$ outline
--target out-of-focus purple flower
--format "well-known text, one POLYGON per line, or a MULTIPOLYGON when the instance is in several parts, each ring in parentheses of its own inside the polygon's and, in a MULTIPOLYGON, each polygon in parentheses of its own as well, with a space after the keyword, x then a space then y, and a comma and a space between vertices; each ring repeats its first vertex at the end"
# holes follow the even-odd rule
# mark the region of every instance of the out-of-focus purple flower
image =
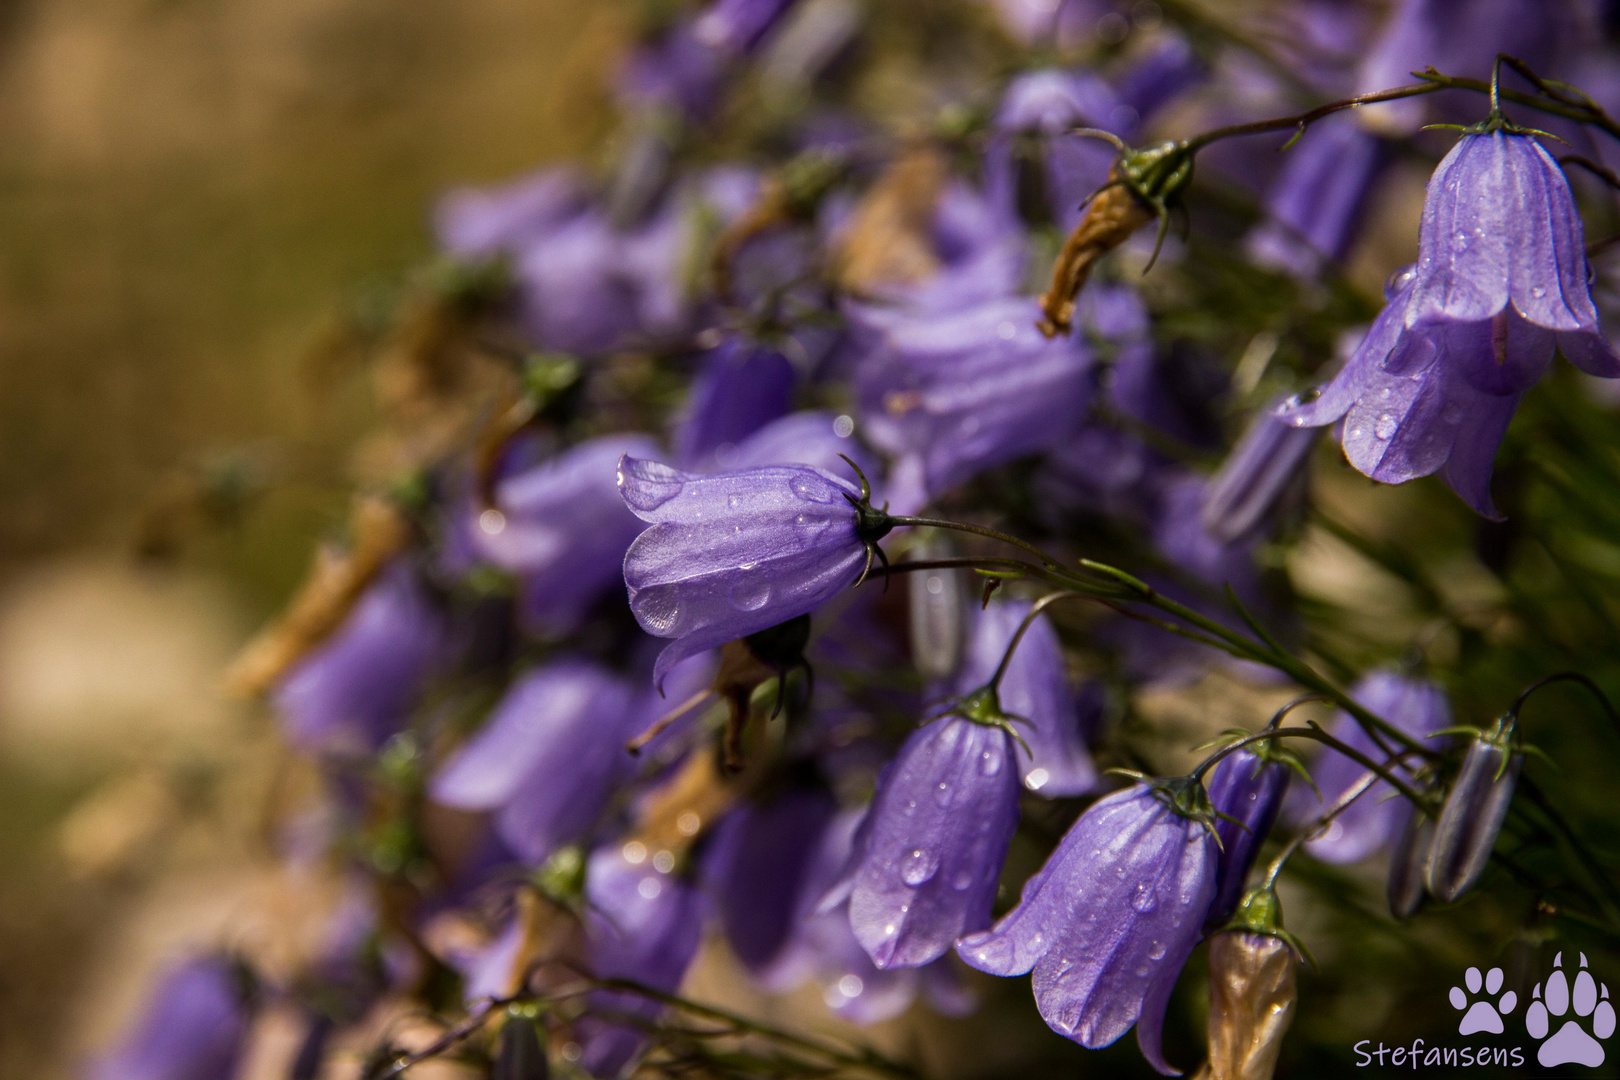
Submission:
POLYGON ((699 119, 715 109, 729 69, 736 61, 754 51, 795 0, 717 0, 694 19, 669 28, 658 40, 643 45, 631 53, 619 75, 618 88, 621 97, 632 107, 673 109, 690 119, 699 119))
POLYGON ((973 967, 1003 977, 1033 971, 1033 991, 1042 1016, 1054 1031, 1093 1049, 1113 1043, 1135 1023, 1139 1045, 1146 1059, 1163 1074, 1177 1072, 1163 1058, 1160 1042, 1165 1008, 1183 964, 1197 942, 1214 893, 1218 856, 1215 840, 1204 823, 1189 817, 1170 800, 1201 796, 1203 788, 1166 791, 1161 785, 1139 784, 1095 802, 1076 822, 1043 867, 1024 887, 1021 902, 989 931, 968 936, 957 945, 958 954, 973 967))
POLYGON ((856 391, 871 440, 896 457, 913 459, 929 495, 937 495, 987 469, 1055 445, 1076 431, 1089 396, 1089 353, 1076 336, 1047 339, 1035 328, 1040 314, 1034 300, 1012 298, 985 303, 963 312, 892 320, 885 326, 882 344, 857 372, 856 391))
POLYGON ((1170 563, 1186 573, 1218 588, 1231 587, 1245 603, 1260 603, 1261 595, 1252 536, 1240 542, 1225 542, 1206 528, 1204 514, 1209 502, 1209 482, 1200 476, 1184 474, 1165 483, 1159 517, 1154 529, 1154 544, 1170 563))
POLYGON ((716 826, 703 857, 704 878, 727 939, 737 957, 752 974, 760 975, 772 965, 795 930, 794 920, 803 916, 801 895, 812 860, 837 807, 823 790, 792 791, 765 804, 746 803, 733 810, 716 826))
POLYGON ((1116 5, 1105 0, 988 0, 1008 33, 1026 46, 1055 45, 1062 49, 1071 49, 1090 39, 1100 18, 1114 11, 1116 5))
MULTIPOLYGON (((1533 68, 1543 72, 1560 51, 1559 44, 1575 44, 1570 37, 1579 21, 1578 4, 1556 3, 1539 6, 1535 18, 1526 18, 1524 6, 1514 0, 1397 0, 1375 42, 1363 57, 1354 92, 1365 93, 1412 83, 1412 73, 1431 66, 1452 75, 1488 80, 1495 54, 1506 51, 1526 61, 1533 68)), ((1384 103, 1363 112, 1362 122, 1393 136, 1408 136, 1421 125, 1430 106, 1422 97, 1384 103)))
POLYGON ((456 754, 433 779, 428 792, 435 802, 462 809, 497 811, 496 826, 503 840, 529 865, 539 865, 560 846, 578 838, 597 817, 614 787, 633 772, 633 759, 623 747, 633 725, 644 718, 633 708, 634 696, 624 681, 591 661, 563 658, 531 672, 517 681, 495 709, 487 725, 456 754))
POLYGON ((1250 748, 1239 749, 1217 763, 1207 777, 1207 790, 1215 812, 1228 816, 1217 821, 1216 831, 1222 845, 1216 873, 1216 893, 1205 922, 1210 925, 1221 925, 1232 915, 1244 893, 1247 875, 1281 808, 1290 781, 1290 767, 1263 750, 1270 744, 1260 743, 1260 753, 1250 748))
MULTIPOLYGON (((1141 58, 1115 80, 1115 88, 1120 104, 1134 113, 1136 122, 1145 120, 1165 105, 1205 77, 1204 66, 1189 42, 1181 34, 1170 31, 1162 34, 1141 58)), ((1120 120, 1125 120, 1128 114, 1121 114, 1120 120)))
POLYGON ((395 564, 385 570, 354 606, 344 623, 325 643, 295 666, 271 695, 289 739, 307 749, 344 754, 372 752, 401 728, 421 689, 447 654, 449 633, 446 618, 407 565, 395 564))
POLYGON ((91 1064, 87 1074, 93 1080, 234 1080, 251 1023, 250 992, 244 977, 224 958, 209 956, 189 960, 169 969, 149 994, 142 1016, 115 1050, 91 1064))
POLYGON ((1022 75, 1008 85, 994 120, 998 135, 988 151, 986 169, 992 180, 992 190, 999 188, 1010 212, 1015 207, 1016 193, 1008 189, 1018 182, 1011 171, 1017 168, 1013 142, 1019 136, 1038 138, 1048 214, 1061 230, 1071 229, 1078 220, 1085 200, 1106 182, 1117 151, 1103 140, 1069 134, 1074 127, 1089 127, 1109 130, 1126 139, 1132 134, 1137 118, 1136 110, 1123 105, 1107 82, 1089 73, 1047 69, 1022 75))
POLYGON ((881 780, 860 837, 850 882, 849 917, 854 933, 878 968, 917 967, 942 957, 958 937, 988 924, 1002 864, 1018 819, 1018 778, 1012 740, 1005 730, 950 714, 913 732, 881 780))
POLYGON ((635 516, 626 511, 616 486, 618 460, 626 454, 656 455, 656 443, 640 435, 611 435, 579 444, 550 460, 501 480, 495 488, 494 513, 483 511, 468 526, 473 548, 480 556, 519 577, 522 614, 532 626, 552 634, 567 633, 616 582, 624 553, 640 528, 635 516))
POLYGON ((789 413, 797 377, 790 362, 777 350, 730 335, 704 356, 688 390, 687 401, 672 436, 676 459, 692 465, 710 458, 721 459, 742 440, 766 424, 789 413))
POLYGON ((808 411, 791 414, 765 425, 727 451, 717 452, 716 463, 728 471, 768 466, 791 465, 809 466, 855 484, 859 476, 844 458, 854 461, 876 490, 879 477, 877 464, 853 435, 855 426, 852 418, 818 411, 808 411))
MULTIPOLYGON (((1045 614, 1037 616, 1023 637, 998 688, 999 703, 1007 714, 1030 722, 1014 726, 1028 748, 1018 747, 1019 756, 1028 761, 1021 778, 1028 789, 1053 797, 1080 795, 1094 789, 1098 777, 1082 734, 1076 697, 1067 677, 1061 645, 1045 614)), ((1031 605, 1025 601, 993 600, 977 617, 957 684, 958 693, 968 694, 989 682, 1031 605)))
POLYGON ((632 610, 643 629, 654 636, 675 639, 660 655, 653 671, 656 684, 673 665, 693 653, 735 640, 810 612, 857 580, 868 560, 868 546, 888 529, 863 537, 852 485, 809 466, 773 466, 709 475, 686 474, 661 463, 627 457, 619 465, 619 488, 626 505, 650 526, 637 537, 624 557, 623 570, 632 610))
POLYGON ((796 0, 716 0, 696 18, 693 30, 699 41, 728 55, 736 56, 753 51, 793 4, 796 0))
POLYGON ((1354 241, 1369 191, 1393 156, 1385 142, 1365 129, 1350 115, 1329 118, 1313 127, 1291 154, 1265 199, 1269 218, 1252 233, 1246 243, 1250 254, 1259 264, 1299 276, 1314 276, 1324 260, 1343 260, 1354 241))
POLYGON ((451 253, 465 259, 483 258, 523 249, 545 239, 559 226, 581 213, 589 203, 586 179, 581 170, 570 166, 549 168, 496 189, 454 189, 442 199, 435 213, 435 231, 441 245, 451 253))
POLYGON ((1272 410, 1281 404, 1280 400, 1257 415, 1214 476, 1207 482, 1200 520, 1204 530, 1217 540, 1230 543, 1261 536, 1273 524, 1274 512, 1288 495, 1299 489, 1320 430, 1294 427, 1272 416, 1272 410))
MULTIPOLYGON (((1360 861, 1393 841, 1404 825, 1411 808, 1385 781, 1379 780, 1330 823, 1322 836, 1306 843, 1306 850, 1324 862, 1340 864, 1360 861)), ((1420 742, 1450 724, 1450 705, 1443 691, 1434 684, 1385 671, 1375 671, 1363 677, 1349 692, 1356 702, 1420 742)), ((1331 806, 1366 775, 1365 767, 1331 749, 1323 751, 1311 770, 1323 802, 1301 795, 1290 806, 1293 815, 1303 819, 1331 806)), ((1381 764, 1389 757, 1350 715, 1341 711, 1336 715, 1331 732, 1336 738, 1381 764)), ((1409 776, 1411 769, 1397 764, 1390 771, 1409 776)))
MULTIPOLYGON (((586 930, 588 961, 596 977, 628 979, 665 993, 676 991, 700 944, 707 905, 701 892, 679 875, 658 870, 637 845, 596 849, 588 859, 586 883, 586 930)), ((583 1051, 580 1064, 595 1077, 616 1078, 641 1049, 646 1037, 636 1028, 587 1014, 576 1028, 583 1051)), ((601 991, 588 996, 589 1007, 653 1020, 661 1010, 657 1004, 635 994, 601 991)))

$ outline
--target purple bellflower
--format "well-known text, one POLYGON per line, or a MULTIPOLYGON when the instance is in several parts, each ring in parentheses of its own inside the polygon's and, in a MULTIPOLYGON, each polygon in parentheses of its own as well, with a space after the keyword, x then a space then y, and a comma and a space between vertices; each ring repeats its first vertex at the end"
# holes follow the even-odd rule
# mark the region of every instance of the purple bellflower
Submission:
POLYGON ((988 925, 1002 865, 1018 819, 1019 780, 1012 738, 1005 728, 951 713, 914 731, 882 777, 857 843, 848 886, 850 925, 877 968, 919 967, 942 957, 958 937, 988 925))
POLYGON ((796 382, 794 368, 780 352, 766 346, 751 343, 735 335, 730 335, 704 356, 689 389, 686 404, 674 430, 672 441, 676 459, 689 464, 723 458, 736 444, 766 424, 789 413, 796 382))
MULTIPOLYGON (((1023 767, 1022 781, 1028 789, 1050 797, 1075 796, 1095 789, 1098 776, 1083 738, 1076 696, 1066 674, 1062 650, 1056 634, 1045 615, 1038 615, 1024 634, 997 689, 1000 703, 1007 715, 1029 721, 1014 727, 1024 744, 1016 749, 1023 767)), ((977 616, 957 684, 958 693, 969 694, 989 682, 1031 605, 1022 601, 994 600, 977 616)))
POLYGON ((1244 893, 1247 876, 1280 811, 1289 785, 1291 766, 1268 749, 1271 744, 1262 742, 1233 752, 1216 764, 1206 779, 1207 789, 1214 811, 1228 816, 1217 820, 1216 831, 1222 845, 1217 867, 1215 896, 1205 922, 1213 927, 1223 924, 1235 912, 1244 893))
POLYGON ((488 258, 542 242, 556 229, 585 210, 589 195, 583 170, 566 166, 549 168, 493 190, 461 189, 450 192, 441 201, 435 213, 435 232, 442 247, 462 259, 488 258))
POLYGON ((1297 494, 1304 481, 1309 459, 1320 433, 1319 429, 1297 428, 1278 419, 1267 409, 1256 415, 1225 461, 1206 485, 1200 521, 1205 531, 1219 541, 1230 543, 1261 536, 1273 526, 1276 512, 1291 494, 1297 494))
MULTIPOLYGON (((598 978, 626 978, 665 993, 676 991, 700 944, 707 906, 702 893, 678 874, 657 870, 637 844, 597 849, 588 859, 586 882, 586 935, 589 966, 598 978)), ((605 1079, 619 1076, 645 1043, 645 1036, 634 1027, 587 1014, 576 1027, 583 1051, 580 1063, 591 1075, 605 1079)), ((588 1001, 593 1008, 654 1019, 661 1008, 639 995, 601 991, 590 994, 588 1001)))
POLYGON ((487 725, 455 754, 433 779, 428 792, 435 803, 467 810, 497 811, 496 828, 504 842, 529 865, 539 865, 560 846, 578 838, 597 818, 614 787, 632 774, 634 760, 623 747, 634 726, 644 720, 625 681, 595 664, 581 659, 561 659, 520 677, 496 707, 487 725))
POLYGON ((624 454, 657 454, 656 444, 642 435, 604 436, 571 448, 548 461, 501 480, 496 487, 494 513, 481 512, 469 528, 473 547, 482 557, 519 577, 521 610, 527 623, 553 635, 569 632, 616 582, 625 551, 640 530, 637 520, 625 508, 615 486, 617 462, 624 454))
POLYGON ((234 1080, 250 1028, 251 1010, 245 976, 222 957, 201 957, 181 963, 167 971, 152 991, 141 1017, 117 1049, 93 1063, 87 1072, 91 1080, 234 1080))
POLYGON ((1546 373, 1555 345, 1581 370, 1604 377, 1620 377, 1620 361, 1601 332, 1588 283, 1583 229, 1566 179, 1548 153, 1530 136, 1497 131, 1463 136, 1430 179, 1420 233, 1420 262, 1391 280, 1389 302, 1343 370, 1313 401, 1286 404, 1277 415, 1294 426, 1322 426, 1344 417, 1343 447, 1350 464, 1377 481, 1398 483, 1441 470, 1448 484, 1479 514, 1497 517, 1488 484, 1496 450, 1523 394, 1546 373))
POLYGON ((1040 314, 1035 300, 1009 297, 956 313, 891 320, 881 345, 857 371, 856 390, 871 441, 900 460, 896 471, 916 475, 928 497, 939 495, 986 469, 1047 449, 1077 430, 1089 396, 1090 355, 1077 336, 1044 337, 1035 326, 1040 314))
POLYGON ((1009 83, 994 120, 997 135, 988 152, 987 170, 1011 210, 1019 194, 1011 188, 1016 184, 1013 140, 1019 136, 1039 138, 1040 164, 1050 217, 1061 230, 1072 229, 1079 219, 1085 199, 1106 182, 1117 151, 1103 140, 1070 135, 1076 126, 1106 129, 1127 140, 1133 135, 1137 111, 1124 105, 1106 82, 1090 73, 1050 69, 1027 73, 1009 83))
POLYGON ((703 876, 729 945, 747 970, 758 977, 777 961, 794 931, 794 920, 803 917, 799 901, 818 845, 837 807, 824 790, 791 791, 767 803, 744 803, 718 822, 703 857, 703 876))
POLYGON ((340 754, 369 753, 380 746, 403 725, 425 682, 447 654, 449 632, 446 618, 407 566, 396 563, 385 570, 354 606, 345 621, 329 639, 291 670, 272 695, 288 737, 302 748, 340 754))
POLYGON ((654 682, 660 686, 667 671, 685 657, 807 614, 856 581, 870 564, 875 543, 890 530, 886 516, 857 499, 857 489, 843 480, 808 466, 771 466, 710 475, 687 474, 660 463, 626 456, 619 465, 619 488, 626 505, 650 526, 632 542, 622 566, 631 608, 642 628, 654 636, 675 639, 660 655, 654 667, 654 682))
MULTIPOLYGON (((1323 835, 1306 843, 1306 851, 1326 863, 1343 864, 1360 861, 1393 842, 1404 828, 1411 807, 1380 779, 1329 824, 1323 835)), ((1451 722, 1450 705, 1443 691, 1435 684, 1385 671, 1374 671, 1363 677, 1350 691, 1352 699, 1415 739, 1424 741, 1451 722)), ((1334 804, 1366 775, 1364 766, 1328 748, 1314 762, 1312 773, 1321 796, 1321 803, 1302 789, 1289 806, 1294 816, 1303 820, 1334 804)), ((1349 714, 1337 712, 1331 732, 1336 738, 1382 764, 1387 755, 1349 714)), ((1409 777, 1411 770, 1396 764, 1390 771, 1409 777)))
POLYGON ((1251 256, 1262 265, 1295 275, 1314 276, 1325 260, 1343 260, 1354 242, 1367 196, 1393 156, 1385 142, 1367 130, 1350 115, 1330 118, 1315 126, 1288 159, 1265 199, 1270 218, 1251 234, 1246 243, 1251 256))
POLYGON ((1214 893, 1218 856, 1207 799, 1196 779, 1138 784, 1097 801, 1078 819, 1041 870, 1025 884, 1020 903, 990 930, 968 936, 956 945, 958 954, 973 967, 1004 978, 1033 971, 1034 996, 1042 1016, 1053 1030, 1091 1049, 1109 1045, 1136 1024, 1138 1044, 1149 1063, 1168 1076, 1177 1072, 1162 1058, 1161 1033, 1167 1002, 1185 961, 1197 943, 1214 893))

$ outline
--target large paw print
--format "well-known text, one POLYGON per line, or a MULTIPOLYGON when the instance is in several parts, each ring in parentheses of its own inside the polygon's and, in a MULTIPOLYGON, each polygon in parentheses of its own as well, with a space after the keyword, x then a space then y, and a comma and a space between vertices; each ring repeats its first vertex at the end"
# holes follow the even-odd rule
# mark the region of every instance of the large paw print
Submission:
POLYGON ((1594 1067, 1604 1064, 1605 1052, 1599 1041, 1610 1037, 1616 1029, 1616 1015, 1606 986, 1596 982, 1587 969, 1585 953, 1580 954, 1580 968, 1572 988, 1561 966, 1562 952, 1555 957, 1554 971, 1543 984, 1536 987, 1526 1015, 1526 1027, 1532 1039, 1545 1039, 1538 1051, 1538 1061, 1544 1068, 1565 1064, 1579 1064, 1594 1067), (1547 1037, 1553 1021, 1572 1010, 1577 1018, 1590 1018, 1591 1034, 1584 1030, 1578 1019, 1570 1018, 1551 1037, 1547 1037))
POLYGON ((1469 1035, 1481 1032, 1500 1034, 1505 1030, 1502 1015, 1511 1013, 1518 1003, 1516 993, 1511 990, 1503 994, 1495 1006, 1488 1000, 1478 1000, 1469 1005, 1469 998, 1480 993, 1482 986, 1487 996, 1493 997, 1500 991, 1503 981, 1503 971, 1499 968, 1491 968, 1483 977, 1478 967, 1469 967, 1465 973, 1466 994, 1462 987, 1452 987, 1449 998, 1454 1007, 1460 1011, 1466 1009, 1458 1030, 1460 1035, 1469 1035))

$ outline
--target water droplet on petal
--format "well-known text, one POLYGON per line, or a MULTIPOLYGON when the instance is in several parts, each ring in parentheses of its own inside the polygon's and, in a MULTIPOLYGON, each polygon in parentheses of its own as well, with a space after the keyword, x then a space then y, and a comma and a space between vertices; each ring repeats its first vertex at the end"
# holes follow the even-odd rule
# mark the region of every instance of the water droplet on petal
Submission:
POLYGON ((789 481, 789 487, 793 494, 804 501, 825 504, 834 502, 834 495, 831 486, 806 475, 795 475, 789 481))
POLYGON ((1531 289, 1532 296, 1538 299, 1545 297, 1547 291, 1545 287, 1541 286, 1536 286, 1531 289))
POLYGON ((1132 900, 1132 905, 1135 910, 1144 914, 1152 912, 1158 905, 1158 897, 1151 887, 1145 884, 1138 884, 1132 900))
POLYGON ((1397 429, 1397 422, 1391 414, 1386 413, 1379 416, 1374 427, 1374 436, 1380 440, 1388 440, 1394 435, 1397 429))
POLYGON ((736 494, 728 495, 727 503, 728 507, 733 510, 737 509, 741 506, 742 500, 740 496, 736 494))
POLYGON ((1150 948, 1148 954, 1149 958, 1156 961, 1162 959, 1166 954, 1167 948, 1164 943, 1155 941, 1150 948))
POLYGON ((951 883, 954 889, 958 891, 965 891, 973 885, 974 877, 970 870, 964 868, 957 871, 953 877, 951 883))
POLYGON ((1003 762, 1003 753, 997 748, 987 748, 980 755, 979 770, 982 775, 989 777, 995 776, 1000 772, 1003 762))
MULTIPOLYGON (((728 598, 733 607, 742 611, 753 611, 758 610, 767 604, 771 595, 771 584, 754 576, 739 581, 732 585, 728 598)), ((745 570, 751 567, 738 567, 745 570)))
POLYGON ((643 592, 636 597, 634 608, 635 613, 645 629, 657 636, 672 636, 680 616, 680 608, 674 596, 666 592, 649 593, 643 592))
POLYGON ((938 856, 922 848, 917 848, 902 857, 900 875, 902 880, 907 886, 918 887, 930 880, 938 872, 939 862, 938 856))

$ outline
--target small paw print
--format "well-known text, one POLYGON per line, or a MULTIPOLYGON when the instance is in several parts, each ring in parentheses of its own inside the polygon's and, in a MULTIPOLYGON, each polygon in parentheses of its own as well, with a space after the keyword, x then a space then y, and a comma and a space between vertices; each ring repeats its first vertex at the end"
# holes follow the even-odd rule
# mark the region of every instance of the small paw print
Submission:
POLYGON ((1460 1035, 1470 1035, 1480 1032, 1500 1034, 1505 1030, 1502 1015, 1511 1013, 1517 1005, 1517 994, 1511 990, 1502 995, 1494 1007, 1489 1000, 1479 1000, 1469 1004, 1469 996, 1478 995, 1482 988, 1487 996, 1493 997, 1500 991, 1503 981, 1503 971, 1499 968, 1491 968, 1483 977, 1478 967, 1469 967, 1465 973, 1466 993, 1462 987, 1452 987, 1449 998, 1453 1006, 1460 1011, 1466 1009, 1458 1030, 1460 1035))
POLYGON ((1609 1038, 1616 1029, 1616 1015, 1606 986, 1597 982, 1586 969, 1588 965, 1584 953, 1580 954, 1580 969, 1572 986, 1561 968, 1562 952, 1555 957, 1554 971, 1543 984, 1536 986, 1526 1017, 1526 1028, 1532 1038, 1544 1041, 1538 1050, 1538 1062, 1545 1068, 1565 1064, 1581 1064, 1592 1068, 1604 1064, 1605 1052, 1599 1041, 1609 1038), (1547 1038, 1552 1022, 1572 1010, 1577 1018, 1590 1018, 1591 1034, 1585 1030, 1578 1019, 1570 1018, 1551 1037, 1547 1038))

